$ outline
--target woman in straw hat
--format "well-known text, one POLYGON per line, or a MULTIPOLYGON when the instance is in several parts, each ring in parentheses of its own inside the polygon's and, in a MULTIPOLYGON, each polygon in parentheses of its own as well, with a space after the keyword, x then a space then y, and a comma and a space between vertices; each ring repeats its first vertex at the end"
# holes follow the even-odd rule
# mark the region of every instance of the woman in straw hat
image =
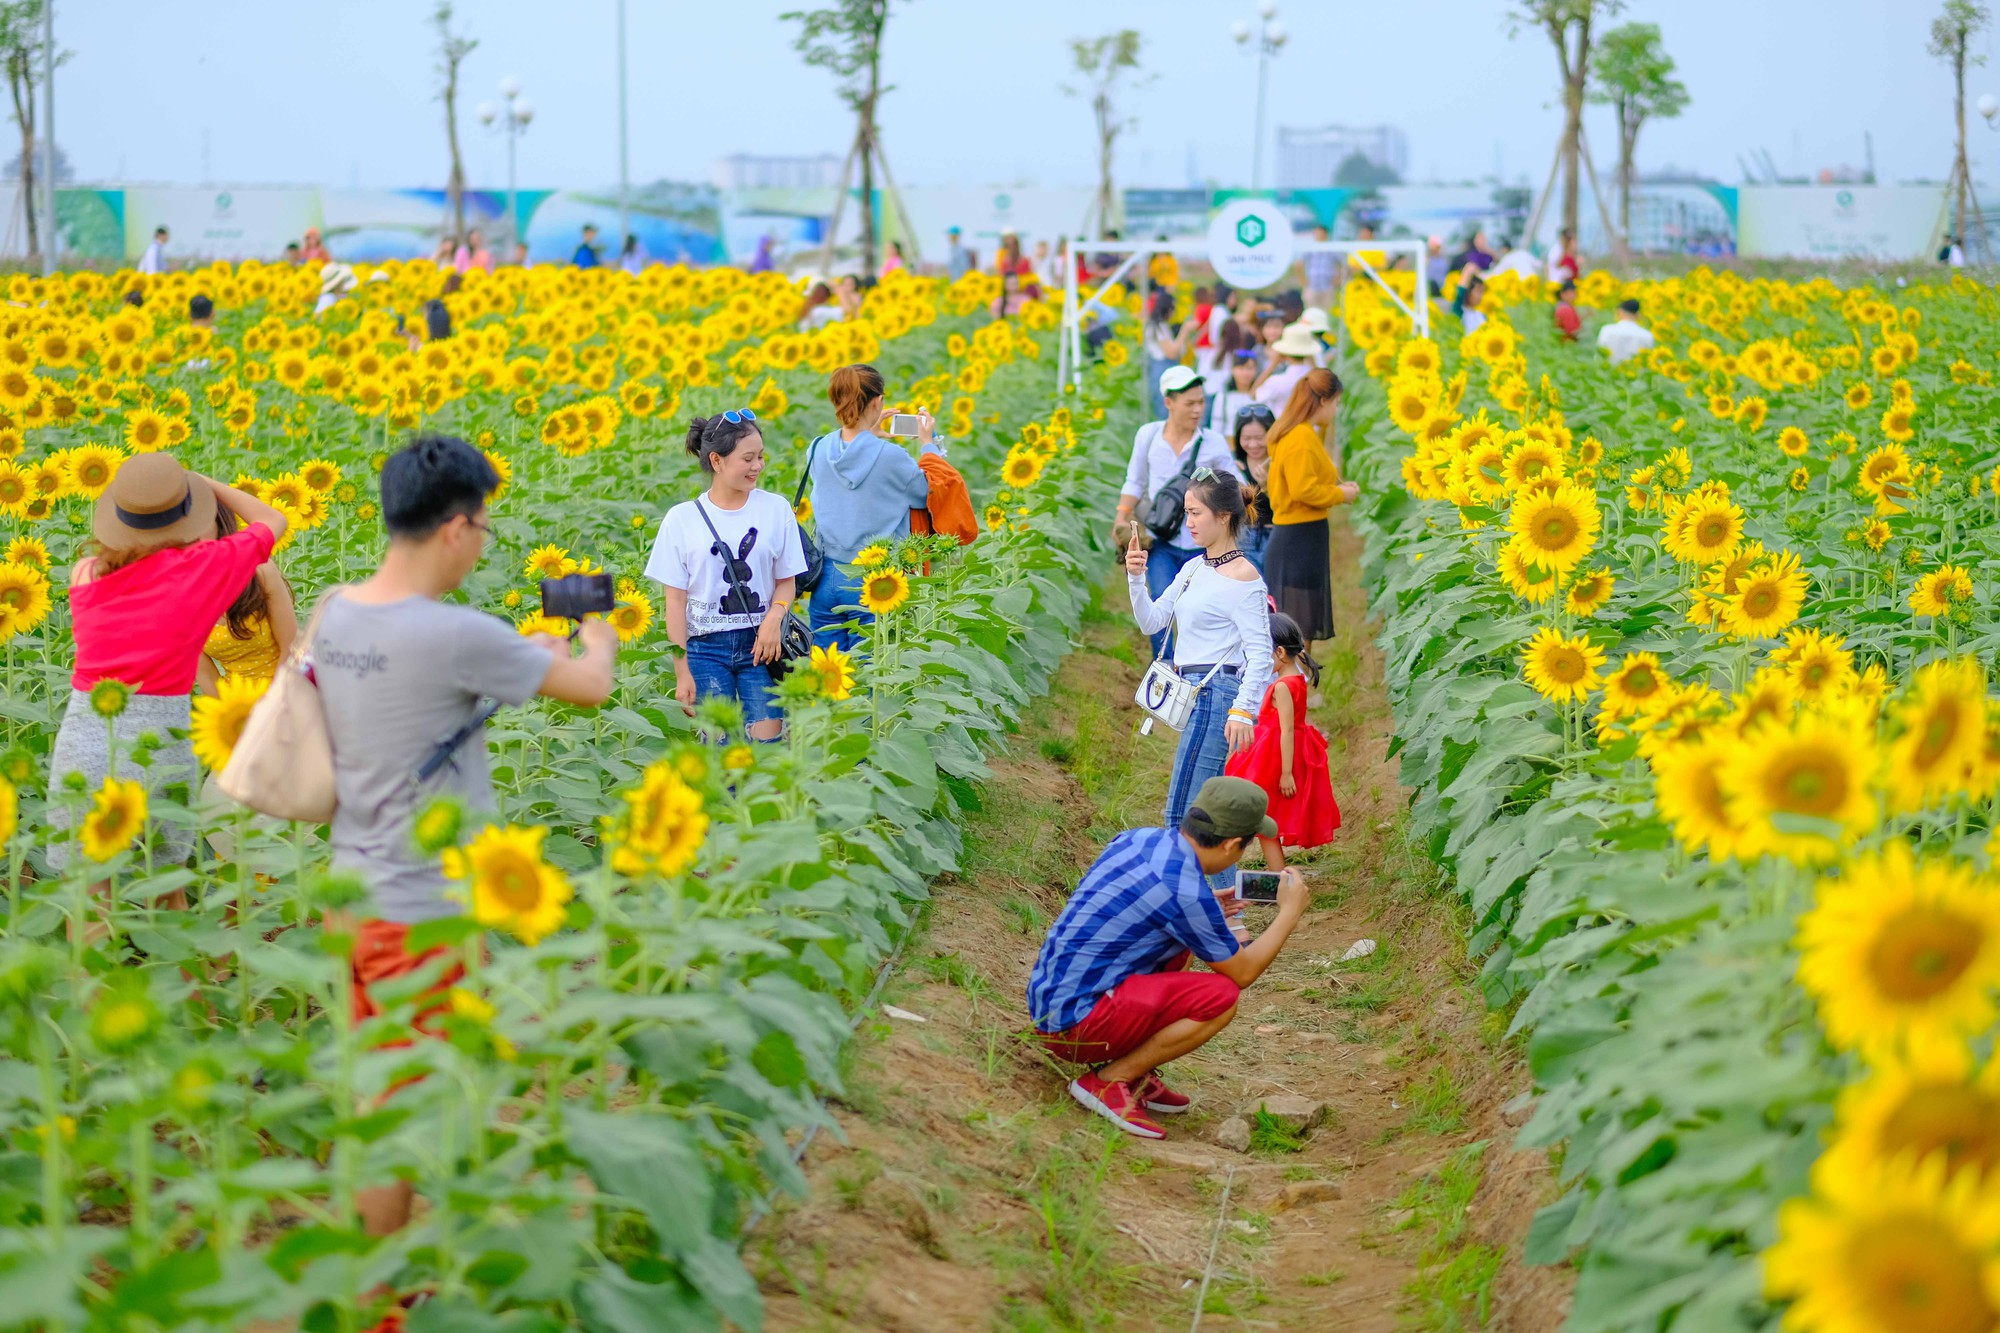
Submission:
MULTIPOLYGON (((193 785, 197 770, 189 742, 190 696, 211 627, 253 580, 288 525, 283 512, 237 489, 187 471, 168 454, 151 452, 126 460, 95 505, 93 554, 77 561, 70 574, 70 600, 76 656, 70 696, 51 756, 51 790, 59 793, 68 774, 80 773, 92 791, 111 774, 143 784, 151 798, 176 785, 193 785), (132 744, 148 732, 163 741, 143 768, 130 761, 132 744), (228 537, 218 536, 217 509, 224 506, 247 524, 228 537)), ((157 865, 184 862, 192 848, 192 832, 180 823, 161 823, 157 865)), ((69 827, 79 801, 59 796, 50 802, 47 818, 52 827, 69 827)), ((60 872, 71 849, 59 841, 48 850, 50 867, 60 872)))
POLYGON ((1315 365, 1315 359, 1322 347, 1318 337, 1304 322, 1296 322, 1287 326, 1278 340, 1270 346, 1274 364, 1254 392, 1258 401, 1270 408, 1274 414, 1282 414, 1289 402, 1295 387, 1315 365))

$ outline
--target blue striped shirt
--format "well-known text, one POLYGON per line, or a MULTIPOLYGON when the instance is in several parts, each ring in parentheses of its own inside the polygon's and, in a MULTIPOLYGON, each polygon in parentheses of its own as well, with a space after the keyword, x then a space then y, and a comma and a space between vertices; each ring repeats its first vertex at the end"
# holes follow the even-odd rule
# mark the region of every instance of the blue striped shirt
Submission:
POLYGON ((1131 976, 1162 971, 1184 950, 1211 964, 1234 956, 1240 947, 1189 843, 1175 830, 1148 828, 1119 833, 1084 875, 1043 944, 1027 989, 1028 1008, 1039 1032, 1060 1034, 1083 1020, 1102 997, 1131 976))

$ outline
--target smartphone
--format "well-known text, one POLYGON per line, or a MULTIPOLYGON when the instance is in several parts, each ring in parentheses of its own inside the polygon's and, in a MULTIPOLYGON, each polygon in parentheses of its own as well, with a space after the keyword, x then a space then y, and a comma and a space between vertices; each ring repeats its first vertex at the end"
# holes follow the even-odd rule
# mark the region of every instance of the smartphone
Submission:
POLYGON ((1235 889, 1239 898, 1243 902, 1273 903, 1277 901, 1278 889, 1281 878, 1281 872, 1259 871, 1247 871, 1238 869, 1235 889))
POLYGON ((896 413, 890 416, 889 433, 891 437, 904 437, 913 438, 919 435, 921 427, 921 417, 917 414, 896 413))

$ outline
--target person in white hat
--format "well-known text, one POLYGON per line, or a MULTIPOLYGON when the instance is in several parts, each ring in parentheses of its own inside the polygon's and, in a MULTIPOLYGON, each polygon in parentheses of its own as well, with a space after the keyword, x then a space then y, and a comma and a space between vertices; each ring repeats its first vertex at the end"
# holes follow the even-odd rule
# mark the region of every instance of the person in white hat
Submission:
POLYGON ((1313 359, 1315 366, 1325 366, 1329 364, 1333 352, 1327 341, 1333 336, 1333 327, 1327 311, 1315 306, 1307 306, 1302 312, 1299 324, 1311 332, 1317 344, 1313 359))
MULTIPOLYGON (((288 526, 283 512, 239 490, 188 471, 166 452, 139 454, 123 462, 94 506, 91 553, 77 561, 70 574, 69 602, 75 653, 71 690, 50 758, 51 790, 58 791, 70 773, 79 773, 93 793, 112 775, 142 784, 152 802, 164 802, 169 788, 194 785, 199 775, 187 736, 191 725, 190 699, 210 629, 255 577, 288 526), (133 746, 145 732, 168 739, 142 768, 133 762, 133 746), (217 508, 233 512, 245 524, 228 537, 218 537, 217 508), (124 694, 114 710, 106 700, 124 694)), ((185 861, 194 844, 191 824, 168 817, 152 825, 156 866, 167 868, 185 861)), ((78 802, 52 799, 44 815, 51 828, 70 828, 78 802)), ((74 853, 74 844, 62 839, 47 848, 48 868, 59 873, 74 853)), ((86 926, 85 938, 102 938, 107 926, 86 926)), ((95 853, 107 861, 115 851, 98 848, 95 853)))
POLYGON ((1316 333, 1302 321, 1288 325, 1270 349, 1277 362, 1256 391, 1258 401, 1271 408, 1274 414, 1281 414, 1289 401, 1293 388, 1315 365, 1323 346, 1316 333))
POLYGON ((350 265, 336 261, 325 264, 320 271, 321 290, 314 312, 315 317, 322 315, 343 297, 354 289, 357 284, 356 272, 350 265))
MULTIPOLYGON (((1123 550, 1141 527, 1153 535, 1147 556, 1146 581, 1149 593, 1156 599, 1171 585, 1183 566, 1203 551, 1186 525, 1184 513, 1168 528, 1164 521, 1174 515, 1154 515, 1154 502, 1171 483, 1181 496, 1201 469, 1234 476, 1235 464, 1226 439, 1220 432, 1201 426, 1206 403, 1203 379, 1193 368, 1175 364, 1161 372, 1155 384, 1165 406, 1165 420, 1148 423, 1137 431, 1112 533, 1114 545, 1123 550), (1159 527, 1148 520, 1161 519, 1159 527)), ((1151 634, 1156 656, 1168 638, 1165 630, 1151 634)))

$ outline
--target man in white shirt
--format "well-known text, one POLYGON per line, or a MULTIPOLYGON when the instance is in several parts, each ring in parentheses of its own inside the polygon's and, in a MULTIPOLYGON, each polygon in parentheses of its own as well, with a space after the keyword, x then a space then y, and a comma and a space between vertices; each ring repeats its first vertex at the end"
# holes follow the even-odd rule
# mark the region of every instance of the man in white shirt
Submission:
MULTIPOLYGON (((1206 398, 1202 378, 1188 366, 1172 365, 1161 374, 1158 385, 1166 407, 1166 420, 1146 424, 1137 432, 1113 530, 1113 544, 1121 550, 1130 542, 1132 524, 1145 525, 1146 513, 1156 496, 1171 483, 1205 468, 1218 473, 1235 474, 1235 464, 1224 435, 1202 427, 1206 398)), ((1147 580, 1150 593, 1157 598, 1172 582, 1182 566, 1202 552, 1183 521, 1171 540, 1161 541, 1156 533, 1148 553, 1147 580)), ((1167 635, 1163 630, 1153 636, 1156 656, 1167 635)))
POLYGON ((169 236, 169 230, 165 225, 156 227, 151 242, 142 255, 137 267, 138 272, 144 274, 159 274, 165 271, 164 247, 169 236))
POLYGON ((1609 352, 1611 365, 1620 364, 1655 345, 1655 335, 1638 323, 1639 302, 1635 299, 1627 299, 1618 306, 1614 321, 1600 329, 1597 346, 1609 352))

